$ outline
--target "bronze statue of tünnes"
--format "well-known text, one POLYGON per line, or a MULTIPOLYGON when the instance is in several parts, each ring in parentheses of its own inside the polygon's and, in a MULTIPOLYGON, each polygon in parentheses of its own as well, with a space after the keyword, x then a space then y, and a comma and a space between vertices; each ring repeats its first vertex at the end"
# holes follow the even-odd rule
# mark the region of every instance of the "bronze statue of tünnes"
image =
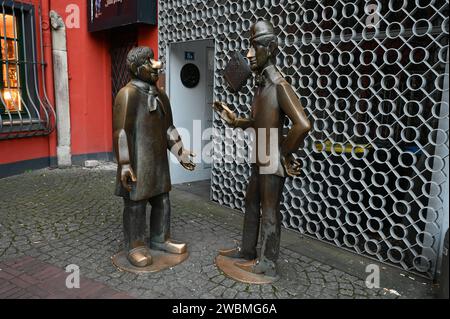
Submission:
POLYGON ((122 257, 122 265, 128 261, 133 267, 142 268, 149 267, 154 263, 150 249, 171 254, 186 254, 186 244, 173 242, 170 237, 170 220, 171 210, 169 196, 171 185, 167 150, 171 151, 177 158, 183 167, 188 170, 193 170, 195 166, 191 159, 194 154, 183 147, 180 136, 173 124, 172 113, 169 99, 163 90, 159 89, 156 85, 161 63, 155 59, 153 51, 147 47, 132 48, 127 57, 127 64, 131 77, 131 81, 119 91, 115 99, 113 114, 113 137, 114 149, 118 164, 115 194, 123 198, 124 207, 123 214, 123 224, 125 253, 126 259, 122 257), (151 206, 150 229, 150 240, 146 243, 146 209, 148 202, 151 206))

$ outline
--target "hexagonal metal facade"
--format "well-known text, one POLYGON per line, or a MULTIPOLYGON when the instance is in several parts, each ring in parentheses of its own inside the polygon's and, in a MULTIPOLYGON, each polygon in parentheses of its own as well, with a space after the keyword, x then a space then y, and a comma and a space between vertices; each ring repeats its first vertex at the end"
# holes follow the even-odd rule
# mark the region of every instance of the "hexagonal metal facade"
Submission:
MULTIPOLYGON (((248 34, 251 24, 259 19, 268 19, 274 24, 280 47, 276 64, 295 88, 313 125, 313 130, 297 154, 304 167, 300 177, 287 180, 283 194, 282 213, 284 226, 326 242, 427 277, 434 277, 444 217, 444 189, 448 189, 448 121, 449 115, 448 92, 448 2, 443 0, 418 0, 352 1, 342 0, 304 1, 282 0, 230 1, 191 0, 160 0, 159 5, 159 34, 160 56, 164 63, 168 43, 214 38, 216 43, 215 99, 227 102, 239 116, 248 116, 251 107, 253 84, 249 82, 240 93, 231 93, 222 76, 230 52, 237 50, 245 54, 249 46, 248 34)), ((233 134, 228 141, 214 139, 214 162, 212 170, 212 199, 220 204, 244 211, 245 189, 249 175, 249 163, 223 162, 224 153, 235 152, 245 155, 251 145, 246 134, 233 134)), ((222 136, 226 133, 224 122, 215 114, 214 126, 222 136)))

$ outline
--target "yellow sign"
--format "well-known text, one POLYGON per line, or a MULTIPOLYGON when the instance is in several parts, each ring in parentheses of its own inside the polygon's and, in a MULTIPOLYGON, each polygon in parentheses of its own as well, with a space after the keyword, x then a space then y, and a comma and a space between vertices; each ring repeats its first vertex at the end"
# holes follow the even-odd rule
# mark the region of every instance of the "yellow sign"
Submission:
POLYGON ((369 149, 373 147, 369 144, 363 145, 353 145, 349 143, 344 144, 338 143, 334 143, 334 145, 331 141, 327 140, 325 142, 321 143, 316 143, 315 146, 318 151, 322 152, 324 149, 324 144, 325 146, 325 151, 330 153, 333 151, 338 154, 345 153, 352 153, 352 151, 355 153, 364 153, 366 149, 369 149))

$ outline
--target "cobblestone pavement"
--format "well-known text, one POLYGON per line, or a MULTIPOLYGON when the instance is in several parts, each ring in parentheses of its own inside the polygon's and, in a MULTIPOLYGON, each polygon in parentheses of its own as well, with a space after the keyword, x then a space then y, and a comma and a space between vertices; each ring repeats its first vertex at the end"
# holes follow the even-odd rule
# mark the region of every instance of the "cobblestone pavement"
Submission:
POLYGON ((156 273, 139 275, 118 271, 111 262, 111 256, 122 249, 122 200, 113 195, 115 172, 111 170, 72 168, 63 170, 41 170, 0 180, 0 263, 13 259, 30 257, 63 269, 70 264, 79 265, 82 276, 137 298, 369 298, 430 297, 430 287, 418 282, 400 296, 397 292, 387 289, 367 289, 363 280, 351 273, 346 273, 327 264, 299 254, 282 244, 279 266, 283 277, 272 285, 250 285, 239 283, 225 277, 213 264, 218 249, 234 245, 234 241, 240 238, 241 228, 234 223, 229 223, 223 214, 240 217, 236 212, 207 201, 180 189, 175 189, 171 192, 172 210, 172 238, 189 243, 190 258, 178 266, 156 273))
POLYGON ((0 262, 0 299, 83 299, 130 299, 131 297, 125 293, 119 292, 105 285, 95 281, 84 278, 80 276, 79 281, 72 279, 66 271, 62 269, 41 261, 29 256, 24 256, 17 259, 11 260, 4 262, 0 262), (72 288, 68 289, 67 282, 72 288))

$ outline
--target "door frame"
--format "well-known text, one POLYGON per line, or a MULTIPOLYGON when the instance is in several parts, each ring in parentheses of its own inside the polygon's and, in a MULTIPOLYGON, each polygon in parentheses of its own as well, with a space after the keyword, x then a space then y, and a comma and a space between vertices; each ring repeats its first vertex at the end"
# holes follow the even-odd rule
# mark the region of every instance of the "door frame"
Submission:
MULTIPOLYGON (((170 66, 171 46, 173 45, 193 42, 204 41, 210 41, 213 43, 214 49, 214 58, 217 54, 217 42, 215 38, 206 38, 204 39, 190 40, 184 41, 172 42, 168 42, 166 48, 165 52, 167 53, 166 58, 166 72, 165 83, 166 93, 169 97, 170 99, 170 90, 171 92, 170 83, 170 66)), ((215 59, 214 60, 214 75, 217 70, 217 65, 215 59)), ((213 86, 215 89, 216 83, 215 75, 213 78, 213 86)), ((215 94, 213 89, 213 98, 215 98, 215 94)))
MULTIPOLYGON (((212 99, 215 100, 216 75, 217 65, 215 57, 217 56, 217 42, 215 38, 207 38, 203 39, 199 39, 183 41, 168 42, 165 50, 166 54, 165 77, 165 91, 170 100, 171 88, 170 84, 171 70, 171 49, 173 45, 188 43, 197 42, 201 41, 204 42, 208 41, 211 43, 204 47, 209 48, 211 44, 214 50, 213 73, 213 94, 212 99)), ((213 161, 210 168, 209 178, 211 181, 213 166, 213 161)), ((213 127, 214 125, 214 110, 211 116, 211 121, 213 127)), ((204 63, 208 63, 207 59, 204 63)), ((210 198, 211 196, 211 188, 210 190, 210 198)))

